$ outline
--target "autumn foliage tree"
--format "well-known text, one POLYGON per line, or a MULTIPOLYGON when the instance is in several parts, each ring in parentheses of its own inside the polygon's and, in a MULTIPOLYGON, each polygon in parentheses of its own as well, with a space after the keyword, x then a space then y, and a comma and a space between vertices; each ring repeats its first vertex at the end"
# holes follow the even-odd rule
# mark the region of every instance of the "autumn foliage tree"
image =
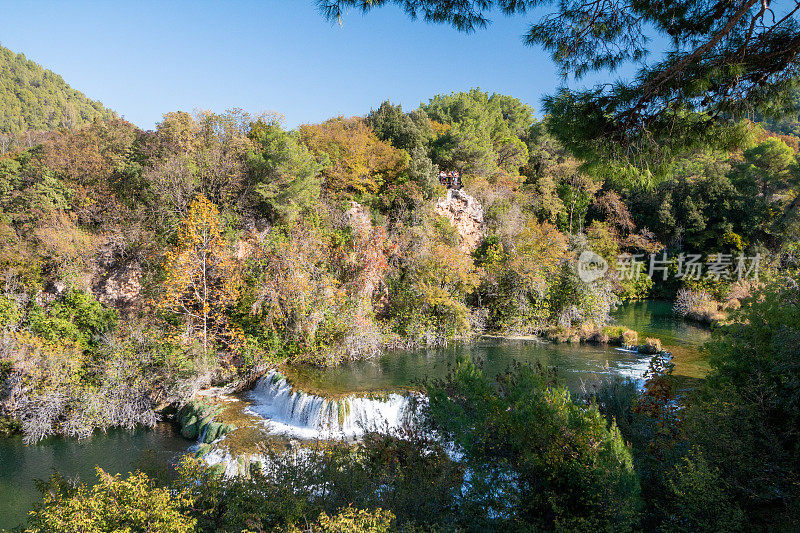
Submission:
POLYGON ((549 288, 559 271, 562 263, 568 259, 568 238, 551 224, 539 222, 532 218, 526 222, 522 230, 511 239, 503 240, 496 236, 491 236, 482 243, 475 255, 483 271, 479 293, 480 302, 487 308, 491 327, 504 330, 528 333, 539 331, 545 326, 550 307, 548 297, 549 288))
POLYGON ((364 201, 381 190, 382 186, 397 179, 408 170, 408 156, 403 152, 380 140, 362 118, 346 118, 338 117, 327 121, 321 124, 300 126, 300 135, 303 142, 316 156, 327 163, 323 173, 325 189, 337 197, 354 198, 364 201))
POLYGON ((204 354, 213 343, 221 341, 230 344, 238 337, 235 330, 229 323, 226 316, 226 309, 234 304, 238 296, 240 278, 236 262, 223 237, 218 208, 203 195, 198 195, 189 206, 188 212, 179 229, 175 246, 166 253, 164 263, 164 290, 159 303, 160 309, 185 318, 185 336, 199 333, 204 354))
POLYGON ((119 171, 124 165, 126 157, 138 135, 135 126, 121 119, 114 119, 107 122, 98 121, 72 131, 66 130, 52 133, 42 146, 43 158, 40 164, 49 169, 52 175, 74 191, 71 206, 81 222, 98 226, 113 225, 113 221, 118 220, 124 212, 115 190, 124 188, 123 177, 119 171))
POLYGON ((132 473, 126 478, 109 474, 97 467, 98 482, 90 487, 83 483, 73 483, 56 474, 48 482, 39 484, 43 499, 40 506, 30 513, 28 532, 35 533, 50 531, 75 532, 85 533, 107 531, 158 531, 166 533, 187 533, 196 530, 197 520, 185 511, 191 507, 192 499, 181 493, 171 492, 168 488, 159 486, 142 472, 132 473))
POLYGON ((367 214, 353 208, 347 221, 339 221, 340 226, 332 228, 315 217, 300 220, 283 234, 275 232, 256 248, 250 262, 258 293, 251 306, 251 311, 265 330, 265 338, 275 334, 295 359, 318 364, 334 364, 341 360, 375 355, 380 350, 381 338, 372 307, 383 294, 384 278, 388 268, 387 255, 391 250, 384 227, 372 225, 367 214))

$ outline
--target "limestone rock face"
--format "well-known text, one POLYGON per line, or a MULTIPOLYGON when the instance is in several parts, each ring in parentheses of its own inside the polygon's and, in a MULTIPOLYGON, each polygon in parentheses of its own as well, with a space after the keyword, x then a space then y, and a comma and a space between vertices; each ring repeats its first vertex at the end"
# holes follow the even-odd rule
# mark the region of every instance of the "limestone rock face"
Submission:
POLYGON ((350 208, 345 211, 345 216, 349 225, 356 231, 362 235, 367 234, 372 228, 371 215, 362 205, 354 201, 350 201, 350 208))
POLYGON ((479 202, 462 190, 449 189, 446 197, 437 199, 436 213, 447 218, 456 229, 461 237, 461 248, 465 251, 472 251, 480 244, 484 237, 484 218, 482 206, 479 202))
POLYGON ((142 289, 143 268, 136 254, 128 255, 120 253, 121 246, 114 238, 109 238, 105 243, 101 245, 94 256, 90 261, 90 271, 87 284, 91 291, 101 303, 119 310, 128 310, 139 306, 142 302, 142 289))
POLYGON ((142 289, 142 269, 140 264, 136 261, 129 262, 121 262, 112 266, 107 270, 95 282, 92 288, 99 301, 106 305, 119 309, 138 305, 142 289))
POLYGON ((254 248, 253 244, 247 240, 241 239, 235 243, 234 257, 238 261, 243 261, 247 259, 253 254, 254 248))

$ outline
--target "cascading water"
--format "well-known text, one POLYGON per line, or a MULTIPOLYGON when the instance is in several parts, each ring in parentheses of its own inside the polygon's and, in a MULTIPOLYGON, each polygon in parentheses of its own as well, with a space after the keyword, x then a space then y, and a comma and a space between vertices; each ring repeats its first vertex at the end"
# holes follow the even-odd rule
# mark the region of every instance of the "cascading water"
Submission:
POLYGON ((398 429, 406 421, 409 410, 409 397, 395 393, 390 393, 372 397, 362 397, 351 395, 335 398, 327 398, 295 390, 287 380, 279 373, 272 371, 262 378, 249 395, 250 404, 247 411, 265 419, 270 433, 304 439, 355 438, 370 430, 398 429))

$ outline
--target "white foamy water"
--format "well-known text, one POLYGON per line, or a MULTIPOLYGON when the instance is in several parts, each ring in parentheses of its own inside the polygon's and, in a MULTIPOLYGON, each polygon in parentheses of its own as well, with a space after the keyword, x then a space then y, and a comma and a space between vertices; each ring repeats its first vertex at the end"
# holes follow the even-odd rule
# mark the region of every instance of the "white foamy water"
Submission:
POLYGON ((276 372, 272 371, 259 381, 249 395, 250 405, 245 410, 264 419, 270 433, 304 439, 357 438, 370 430, 388 430, 400 428, 406 419, 409 405, 409 397, 395 393, 372 397, 364 397, 351 395, 335 398, 328 398, 295 390, 283 376, 276 372))
MULTIPOLYGON (((642 354, 635 350, 620 348, 615 349, 619 351, 630 352, 639 356, 630 361, 621 361, 617 362, 614 372, 617 375, 631 379, 635 381, 640 389, 644 388, 651 362, 655 355, 646 354, 642 354)), ((668 359, 672 358, 671 354, 667 354, 668 359)))
POLYGON ((634 380, 641 389, 644 386, 645 376, 648 370, 652 356, 646 356, 648 357, 641 358, 628 362, 620 362, 615 370, 615 374, 634 380))

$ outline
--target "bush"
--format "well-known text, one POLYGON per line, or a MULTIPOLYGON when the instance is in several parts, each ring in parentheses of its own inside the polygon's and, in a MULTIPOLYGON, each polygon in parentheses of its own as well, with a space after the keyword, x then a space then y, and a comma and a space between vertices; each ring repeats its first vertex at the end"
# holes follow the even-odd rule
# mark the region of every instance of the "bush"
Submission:
MULTIPOLYGON (((795 271, 770 280, 758 298, 750 299, 734 317, 735 322, 721 327, 707 347, 712 369, 703 387, 694 394, 685 413, 687 439, 697 447, 710 471, 721 478, 719 485, 745 514, 745 523, 750 527, 767 530, 791 529, 800 517, 800 466, 797 429, 800 425, 800 353, 797 349, 800 341, 800 275, 795 271)), ((706 490, 718 490, 712 486, 706 490)))
POLYGON ((113 338, 96 346, 93 352, 87 352, 82 344, 65 340, 59 343, 45 342, 22 331, 4 338, 11 357, 5 361, 0 376, 3 410, 20 423, 27 442, 34 442, 54 434, 75 437, 87 437, 97 428, 104 429, 117 426, 132 428, 138 425, 152 426, 158 420, 154 408, 157 403, 175 401, 181 394, 177 379, 188 375, 179 376, 176 361, 162 351, 163 346, 153 342, 152 338, 131 334, 123 341, 113 338))
POLYGON ((726 315, 719 310, 720 305, 706 291, 695 291, 685 288, 678 291, 673 308, 675 314, 681 317, 708 325, 711 325, 726 319, 726 315))
POLYGON ((493 529, 509 527, 542 530, 630 530, 636 521, 639 508, 639 485, 630 454, 617 428, 613 425, 609 428, 596 407, 586 407, 573 402, 565 389, 553 383, 550 376, 540 368, 520 367, 498 378, 498 384, 491 383, 473 363, 462 360, 455 372, 444 381, 428 386, 431 424, 444 436, 454 441, 463 456, 462 462, 470 471, 470 478, 465 487, 460 509, 466 525, 493 529))
POLYGON ((22 318, 22 312, 18 305, 12 300, 4 296, 0 295, 0 330, 7 328, 11 329, 15 328, 17 324, 22 318))
POLYGON ((621 342, 622 346, 627 347, 632 347, 638 345, 638 333, 635 331, 629 329, 625 329, 621 336, 621 342))
POLYGON ((66 341, 73 341, 84 347, 96 346, 100 340, 100 335, 112 331, 118 323, 118 313, 113 309, 106 308, 91 294, 72 289, 65 292, 63 296, 53 302, 46 310, 34 304, 29 311, 26 325, 31 332, 46 340, 54 343, 66 341))
POLYGON ((666 532, 691 531, 738 531, 745 530, 745 517, 741 509, 725 489, 725 484, 718 470, 709 466, 696 449, 691 454, 682 458, 668 474, 666 485, 667 489, 666 497, 659 504, 667 518, 661 529, 666 532))
POLYGON ((145 474, 135 473, 126 478, 110 475, 97 467, 98 482, 90 488, 83 484, 73 484, 58 475, 53 476, 49 482, 39 485, 43 495, 43 502, 29 514, 29 527, 24 531, 31 533, 61 532, 66 533, 102 533, 110 531, 156 531, 166 533, 187 533, 195 531, 196 520, 190 516, 192 500, 179 493, 173 493, 166 488, 158 487, 145 474))
POLYGON ((640 353, 653 355, 661 352, 662 348, 661 341, 656 338, 649 338, 649 337, 645 339, 644 344, 640 345, 638 349, 640 353))
POLYGON ((378 509, 374 511, 358 510, 349 507, 330 518, 326 513, 322 512, 316 522, 305 529, 300 529, 294 526, 289 531, 293 533, 307 532, 312 533, 387 533, 391 530, 390 526, 395 516, 389 511, 378 509))
POLYGON ((638 345, 638 333, 624 326, 607 326, 602 329, 602 333, 609 338, 611 343, 625 347, 632 347, 638 345))

